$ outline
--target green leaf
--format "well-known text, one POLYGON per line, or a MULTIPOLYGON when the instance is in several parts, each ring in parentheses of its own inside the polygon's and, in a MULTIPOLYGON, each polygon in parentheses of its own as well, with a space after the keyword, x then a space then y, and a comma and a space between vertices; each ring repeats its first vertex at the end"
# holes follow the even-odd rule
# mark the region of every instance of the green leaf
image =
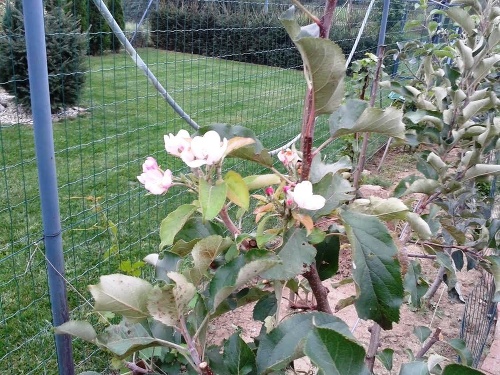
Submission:
POLYGON ((90 285, 89 289, 95 301, 94 309, 97 311, 109 311, 120 315, 132 322, 136 322, 145 319, 149 316, 147 305, 148 294, 152 291, 153 287, 150 283, 142 279, 130 276, 118 274, 100 276, 100 282, 96 285, 90 285))
POLYGON ((264 322, 267 317, 275 314, 277 310, 278 301, 277 301, 275 293, 270 293, 265 296, 258 301, 253 310, 253 319, 264 322))
POLYGON ((453 252, 452 251, 451 256, 455 266, 458 271, 461 271, 464 265, 464 255, 462 251, 461 250, 457 250, 453 252))
POLYGON ((224 231, 216 224, 210 221, 205 221, 200 217, 192 217, 186 222, 182 228, 176 235, 174 239, 175 244, 174 247, 177 246, 177 241, 183 240, 186 243, 191 243, 195 239, 199 239, 207 237, 211 235, 224 235, 224 231))
POLYGON ((362 346, 344 336, 340 333, 328 328, 313 327, 312 331, 308 335, 304 348, 304 352, 319 369, 318 375, 367 375, 370 373, 364 362, 366 353, 362 346))
POLYGON ((238 333, 234 333, 224 344, 223 360, 230 374, 239 375, 244 375, 252 373, 255 373, 255 355, 249 346, 241 338, 238 333))
POLYGON ((282 247, 277 254, 281 260, 281 262, 262 274, 263 278, 271 280, 288 280, 304 272, 304 268, 310 265, 314 261, 316 253, 316 249, 308 243, 306 231, 304 228, 291 227, 285 234, 282 247))
POLYGON ((264 298, 272 293, 268 291, 265 291, 258 287, 253 287, 251 288, 244 288, 236 293, 231 293, 229 297, 218 306, 215 312, 211 314, 211 318, 219 316, 227 312, 246 305, 250 303, 257 302, 264 298))
POLYGON ((349 206, 353 211, 377 217, 381 220, 385 221, 406 219, 409 209, 402 201, 396 198, 388 198, 386 199, 372 196, 367 199, 357 199, 349 206))
POLYGON ((466 171, 464 177, 463 181, 468 181, 466 180, 474 179, 481 176, 492 175, 500 174, 500 165, 488 164, 475 164, 477 165, 473 166, 466 171))
POLYGON ((262 175, 257 175, 247 176, 243 178, 243 179, 249 190, 254 190, 264 188, 271 185, 278 185, 281 181, 278 175, 274 174, 264 174, 262 175))
POLYGON ((468 366, 472 365, 473 358, 471 353, 462 339, 452 339, 447 342, 455 351, 456 351, 460 358, 462 363, 463 362, 468 366))
POLYGON ((124 358, 132 354, 137 351, 150 347, 156 346, 169 345, 164 341, 160 342, 150 335, 144 326, 138 323, 133 324, 123 320, 119 325, 112 325, 106 328, 104 332, 97 336, 97 345, 104 347, 120 358, 124 358))
POLYGON ((227 185, 225 182, 215 185, 211 185, 205 179, 200 179, 199 184, 199 198, 202 212, 203 220, 213 220, 219 213, 225 204, 227 192, 227 185))
POLYGON ((285 28, 299 51, 303 60, 305 77, 308 86, 313 92, 315 115, 326 114, 332 113, 341 104, 344 94, 345 60, 344 55, 340 47, 330 40, 321 38, 313 37, 306 32, 301 30, 295 18, 295 8, 292 7, 281 15, 280 19, 285 28))
POLYGON ((175 210, 169 214, 168 214, 166 218, 162 220, 160 227, 160 250, 167 246, 173 245, 174 238, 178 232, 182 229, 184 225, 190 218, 197 208, 195 205, 186 204, 180 206, 175 210))
POLYGON ((466 33, 470 36, 472 36, 476 34, 474 30, 475 28, 475 24, 473 19, 470 15, 468 11, 467 11, 461 7, 454 6, 447 9, 445 12, 453 21, 463 28, 466 33))
POLYGON ((210 296, 208 302, 208 306, 212 313, 217 309, 218 305, 224 301, 230 294, 255 277, 279 263, 279 259, 273 254, 264 250, 253 249, 241 255, 217 269, 214 276, 211 281, 209 286, 210 296))
POLYGON ((397 199, 398 198, 406 194, 406 190, 417 180, 422 178, 419 176, 414 175, 410 175, 402 179, 395 188, 394 191, 394 195, 397 199))
POLYGON ((325 204, 323 207, 315 212, 314 216, 317 217, 330 214, 335 209, 339 207, 343 203, 353 198, 353 195, 351 194, 354 190, 349 181, 337 174, 333 174, 329 173, 322 178, 318 183, 314 185, 314 193, 320 195, 326 199, 325 204))
POLYGON ((410 301, 411 305, 417 308, 421 306, 421 299, 426 292, 428 288, 428 284, 423 280, 421 271, 421 267, 419 262, 412 260, 409 264, 408 269, 405 275, 404 280, 404 289, 410 293, 410 301))
POLYGON ((372 319, 385 329, 390 329, 393 322, 399 322, 399 310, 403 300, 403 286, 400 267, 397 257, 398 250, 385 225, 375 217, 345 210, 340 213, 345 225, 347 235, 352 247, 354 267, 353 272, 353 278, 357 286, 357 299, 355 304, 358 315, 361 319, 372 319))
POLYGON ((476 369, 472 368, 459 364, 451 364, 447 366, 446 366, 443 371, 441 375, 485 375, 484 373, 476 369))
POLYGON ((413 332, 422 344, 429 338, 432 332, 433 331, 429 328, 425 326, 416 326, 418 327, 414 327, 413 332))
POLYGON ((59 326, 55 328, 55 334, 68 334, 82 339, 89 342, 94 343, 97 337, 97 333, 93 327, 89 322, 83 321, 75 321, 71 320, 71 321, 66 322, 59 326))
POLYGON ((349 170, 353 167, 350 158, 347 156, 343 156, 336 162, 332 164, 325 164, 321 159, 321 155, 319 152, 313 159, 311 166, 310 176, 309 180, 314 184, 318 182, 326 175, 330 173, 333 174, 349 170))
POLYGON ((402 121, 403 112, 401 110, 394 107, 389 107, 385 109, 373 108, 368 107, 364 110, 362 114, 356 122, 351 124, 337 123, 336 120, 335 114, 331 115, 329 120, 330 126, 330 133, 332 137, 338 137, 342 135, 351 134, 359 132, 369 132, 382 134, 396 138, 405 139, 405 127, 402 121))
POLYGON ((402 364, 401 369, 399 373, 399 375, 428 375, 429 373, 426 362, 417 361, 413 361, 415 362, 411 362, 402 364))
POLYGON ((316 245, 315 246, 317 251, 315 259, 315 263, 318 271, 319 276, 321 280, 326 280, 335 275, 338 271, 340 248, 340 241, 338 236, 330 236, 326 237, 324 241, 316 245))
POLYGON ((167 275, 176 284, 169 284, 163 287, 155 287, 151 292, 148 299, 147 306, 149 312, 152 318, 168 326, 178 327, 179 318, 186 313, 188 304, 192 300, 196 293, 196 289, 194 285, 187 281, 187 279, 181 274, 175 272, 171 272, 167 275))
POLYGON ((392 370, 393 366, 393 362, 394 350, 389 348, 386 348, 377 354, 376 357, 389 372, 392 370))
POLYGON ((273 371, 282 369, 295 359, 302 357, 304 354, 303 349, 306 340, 313 327, 328 328, 336 331, 345 337, 354 340, 348 326, 340 319, 332 315, 320 312, 313 312, 294 315, 283 321, 276 327, 272 331, 261 337, 256 358, 258 374, 267 374, 273 371))
POLYGON ((168 283, 172 282, 168 276, 167 276, 169 272, 177 272, 179 267, 180 262, 182 261, 182 257, 175 253, 168 251, 163 251, 162 258, 157 261, 155 269, 157 274, 155 275, 158 280, 162 280, 168 283))
POLYGON ((330 127, 330 131, 332 136, 336 136, 334 132, 338 129, 348 129, 352 127, 359 119, 363 113, 368 107, 369 103, 366 101, 358 99, 347 99, 345 104, 339 107, 329 118, 330 127))
POLYGON ((431 195, 438 190, 441 186, 441 182, 431 179, 421 178, 415 180, 408 188, 405 192, 404 195, 415 193, 423 193, 429 195, 431 195))
POLYGON ((248 211, 250 199, 249 190, 240 174, 234 171, 230 171, 225 175, 224 180, 227 186, 227 196, 230 201, 248 211))
POLYGON ((432 233, 428 223, 418 214, 414 212, 406 212, 406 219, 410 225, 413 231, 418 235, 421 240, 427 240, 432 237, 432 233))
POLYGON ((191 282, 198 284, 209 268, 211 264, 217 256, 227 250, 234 242, 229 238, 224 238, 217 235, 212 235, 197 242, 192 251, 194 266, 189 273, 191 282))
POLYGON ((483 263, 482 263, 485 268, 493 275, 495 283, 495 290, 493 298, 493 302, 500 302, 500 256, 496 255, 490 255, 492 256, 487 256, 485 257, 488 262, 487 264, 483 263))

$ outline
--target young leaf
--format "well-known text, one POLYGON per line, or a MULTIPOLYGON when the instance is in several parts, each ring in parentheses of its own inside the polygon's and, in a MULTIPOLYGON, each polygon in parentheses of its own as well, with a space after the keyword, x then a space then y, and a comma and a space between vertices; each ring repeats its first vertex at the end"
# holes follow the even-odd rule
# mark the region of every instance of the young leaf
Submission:
POLYGON ((399 322, 399 311, 403 298, 403 286, 400 267, 397 257, 397 249, 385 225, 375 217, 345 210, 340 213, 345 225, 347 235, 352 247, 354 264, 353 277, 357 287, 358 296, 355 305, 359 317, 363 319, 371 319, 377 322, 383 329, 390 329, 393 322, 399 322))
POLYGON ((276 298, 276 293, 270 293, 259 300, 255 306, 253 310, 253 319, 258 320, 263 322, 267 317, 275 314, 277 310, 277 306, 278 302, 276 298))
POLYGON ((272 185, 278 185, 281 181, 278 175, 274 174, 264 174, 262 175, 257 175, 247 176, 243 178, 243 182, 244 181, 249 190, 254 190, 263 188, 272 185))
POLYGON ((452 258, 455 266, 458 271, 461 271, 464 265, 464 255, 462 251, 461 250, 457 250, 453 252, 452 251, 451 256, 452 258))
POLYGON ((443 371, 441 375, 485 375, 484 373, 476 369, 471 368, 460 364, 451 364, 447 366, 446 366, 443 371))
POLYGON ((319 276, 321 280, 326 280, 336 274, 338 270, 339 259, 340 249, 340 241, 338 236, 330 236, 326 237, 324 241, 315 245, 317 251, 315 261, 319 276))
POLYGON ((279 263, 279 259, 273 254, 267 251, 254 249, 238 256, 238 257, 227 263, 217 270, 209 285, 210 296, 208 302, 208 306, 212 313, 217 309, 218 305, 224 301, 230 294, 255 277, 279 263))
POLYGON ((175 210, 168 214, 166 218, 162 220, 160 227, 160 233, 159 231, 161 242, 159 248, 162 249, 173 244, 175 235, 182 229, 184 225, 190 218, 197 208, 195 205, 184 204, 180 206, 175 210))
POLYGON ((318 183, 314 185, 314 189, 315 193, 321 195, 326 199, 325 204, 323 207, 315 212, 314 216, 317 217, 330 214, 335 209, 339 207, 343 203, 353 198, 353 189, 350 183, 339 175, 330 173, 324 176, 318 183))
POLYGON ((351 124, 337 123, 335 115, 330 116, 329 122, 330 124, 330 133, 332 137, 338 137, 342 135, 353 134, 359 132, 370 132, 382 134, 396 138, 405 139, 405 127, 402 118, 403 114, 401 110, 394 107, 389 107, 385 109, 373 108, 366 108, 356 122, 351 124))
POLYGON ((248 211, 250 199, 249 190, 240 174, 234 171, 230 171, 225 175, 224 180, 227 186, 227 196, 230 201, 248 211))
POLYGON ((223 360, 230 374, 239 375, 244 375, 252 373, 255 373, 255 356, 253 352, 246 342, 242 340, 238 333, 234 333, 224 344, 223 360))
POLYGON ((226 200, 227 190, 227 185, 225 182, 215 185, 209 184, 205 179, 200 179, 199 186, 199 198, 202 212, 203 220, 213 220, 219 213, 223 207, 226 200))
POLYGON ((464 341, 460 339, 452 339, 447 342, 455 351, 456 351, 460 358, 462 363, 463 362, 468 366, 472 365, 472 361, 473 361, 472 355, 470 351, 467 347, 464 341))
POLYGON ((406 195, 406 190, 417 180, 422 178, 419 176, 414 175, 410 175, 402 179, 395 188, 394 191, 394 197, 398 198, 404 195, 406 195))
POLYGON ((308 266, 313 262, 316 254, 316 249, 308 242, 305 229, 301 228, 291 227, 285 234, 282 247, 277 254, 281 260, 281 262, 262 274, 262 277, 271 280, 286 280, 296 276, 304 271, 304 265, 308 266))
POLYGON ((273 371, 282 369, 295 359, 302 357, 304 355, 303 348, 308 335, 314 327, 328 328, 336 331, 346 338, 354 340, 348 326, 340 319, 332 315, 320 312, 297 314, 283 321, 270 332, 261 338, 257 352, 256 360, 257 364, 257 372, 260 374, 267 374, 273 371))
POLYGON ((385 221, 406 219, 409 209, 402 201, 396 198, 389 198, 385 199, 373 196, 368 199, 360 199, 353 201, 350 207, 353 211, 377 217, 381 220, 385 221))
POLYGON ((410 263, 404 278, 404 287, 406 291, 410 293, 410 301, 411 305, 417 308, 421 306, 421 299, 426 292, 428 288, 428 284, 421 278, 421 267, 419 262, 412 260, 410 263))
POLYGON ((352 162, 348 156, 343 156, 336 162, 332 164, 325 164, 321 159, 321 155, 319 152, 313 159, 311 166, 310 176, 310 180, 314 185, 318 182, 326 175, 330 173, 334 174, 352 169, 352 162))
POLYGON ((223 236, 224 232, 218 225, 211 221, 205 221, 200 217, 192 217, 186 222, 180 231, 175 235, 174 242, 175 243, 174 247, 177 246, 178 241, 182 240, 186 243, 190 243, 195 239, 199 239, 207 237, 211 235, 219 235, 223 236))
POLYGON ((363 100, 357 99, 347 99, 345 104, 341 105, 329 118, 331 136, 335 136, 334 132, 338 129, 349 129, 356 123, 363 113, 368 107, 368 102, 363 100))
POLYGON ((187 279, 181 274, 174 272, 169 272, 168 277, 176 284, 169 284, 161 288, 156 286, 151 292, 148 299, 147 306, 150 315, 156 320, 168 326, 178 327, 178 323, 181 316, 185 315, 188 304, 192 300, 196 293, 196 289, 194 285, 187 281, 187 279))
POLYGON ((338 45, 328 39, 314 37, 306 32, 303 32, 295 19, 295 8, 293 6, 281 15, 280 20, 284 26, 300 53, 304 64, 304 73, 308 87, 313 90, 315 115, 326 114, 332 113, 341 103, 344 93, 345 59, 342 51, 338 45))
POLYGON ((489 270, 489 272, 493 275, 495 283, 495 290, 493 298, 493 302, 500 302, 500 256, 496 255, 493 255, 485 257, 486 259, 489 263, 485 264, 485 268, 489 270))
POLYGON ((149 315, 147 308, 147 302, 148 296, 153 288, 150 283, 142 279, 130 276, 119 274, 100 276, 100 282, 96 285, 90 285, 89 289, 95 301, 94 309, 97 311, 110 311, 123 316, 132 322, 137 322, 147 318, 149 315))
POLYGON ((461 27, 462 27, 467 34, 471 36, 475 34, 475 24, 473 19, 470 15, 468 11, 465 10, 461 7, 454 6, 448 8, 445 12, 449 17, 461 27))
POLYGON ((426 363, 421 361, 413 361, 415 362, 411 362, 402 364, 401 369, 399 373, 399 375, 429 375, 429 372, 426 363))
POLYGON ((367 375, 370 373, 364 362, 366 353, 362 346, 347 338, 337 331, 326 328, 314 327, 308 335, 304 348, 304 352, 319 369, 318 375, 367 375))
POLYGON ((464 176, 464 180, 462 181, 466 181, 470 179, 474 179, 481 176, 492 175, 500 174, 500 165, 488 164, 475 164, 477 165, 473 166, 466 171, 464 176))
POLYGON ((389 348, 386 348, 377 354, 376 357, 389 372, 392 370, 393 366, 393 360, 394 350, 389 348))
POLYGON ((97 333, 93 327, 89 322, 83 321, 75 321, 71 320, 71 321, 66 322, 59 326, 55 328, 55 334, 68 334, 82 339, 89 342, 94 343, 97 337, 97 333))
POLYGON ((431 329, 425 326, 416 326, 418 327, 414 327, 413 332, 417 337, 422 344, 426 341, 429 336, 431 335, 432 331, 431 329))
POLYGON ((428 223, 418 214, 414 212, 406 212, 406 219, 412 228, 419 237, 423 240, 428 240, 432 236, 432 232, 430 228, 428 223))

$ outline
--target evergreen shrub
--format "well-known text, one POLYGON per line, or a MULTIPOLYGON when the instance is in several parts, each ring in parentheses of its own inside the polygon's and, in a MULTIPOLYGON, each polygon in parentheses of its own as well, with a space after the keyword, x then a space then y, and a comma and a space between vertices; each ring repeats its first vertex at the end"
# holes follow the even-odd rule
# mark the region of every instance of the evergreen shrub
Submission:
MULTIPOLYGON (((78 21, 69 13, 59 6, 53 6, 46 8, 45 23, 47 58, 51 110, 55 111, 62 107, 76 104, 80 95, 85 79, 83 63, 85 39, 81 33, 78 21)), ((31 108, 26 49, 24 30, 24 22, 22 12, 22 4, 21 0, 16 0, 15 5, 9 4, 4 15, 2 27, 0 34, 0 85, 8 92, 17 98, 18 103, 29 109, 31 108)))

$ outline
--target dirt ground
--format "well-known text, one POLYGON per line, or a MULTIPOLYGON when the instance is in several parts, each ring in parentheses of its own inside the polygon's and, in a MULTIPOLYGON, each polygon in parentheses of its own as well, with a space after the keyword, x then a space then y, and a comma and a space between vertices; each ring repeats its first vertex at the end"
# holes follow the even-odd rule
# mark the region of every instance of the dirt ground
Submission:
MULTIPOLYGON (((428 306, 418 310, 413 309, 407 302, 403 305, 399 324, 395 324, 391 331, 382 331, 380 349, 391 348, 395 349, 393 367, 389 373, 377 360, 374 372, 380 375, 399 373, 401 364, 409 361, 407 349, 411 350, 414 354, 420 349, 422 345, 413 333, 414 328, 418 326, 427 326, 434 332, 437 327, 441 329, 441 341, 432 346, 427 355, 436 354, 455 360, 455 353, 443 342, 450 339, 459 337, 465 304, 447 298, 447 286, 443 283, 428 306)), ((250 341, 260 333, 261 323, 251 320, 253 305, 249 305, 228 313, 214 321, 210 326, 208 335, 213 337, 214 342, 219 342, 224 338, 229 336, 239 327, 245 340, 250 341)), ((379 164, 380 155, 373 158, 367 166, 368 170, 379 179, 388 180, 393 184, 401 178, 413 173, 414 164, 412 155, 399 148, 390 151, 380 172, 375 171, 379 164)), ((336 283, 351 276, 352 261, 349 247, 344 247, 341 253, 338 274, 323 284, 330 290, 329 298, 332 308, 342 299, 355 295, 355 286, 351 283, 336 287, 336 283)), ((369 329, 374 322, 359 320, 353 304, 338 311, 336 315, 347 323, 357 340, 367 349, 370 338, 369 329)), ((457 276, 460 283, 463 296, 467 297, 473 288, 480 275, 479 271, 473 270, 468 272, 459 272, 457 276)), ((434 280, 438 267, 433 259, 420 259, 424 274, 429 284, 434 280)), ((306 360, 298 360, 295 364, 295 374, 314 374, 314 368, 306 360)), ((288 308, 288 301, 283 300, 281 316, 285 317, 298 311, 288 308)), ((391 187, 386 189, 374 188, 375 194, 386 197, 390 194, 391 187)), ((410 254, 425 254, 418 246, 410 245, 408 249, 410 254)))

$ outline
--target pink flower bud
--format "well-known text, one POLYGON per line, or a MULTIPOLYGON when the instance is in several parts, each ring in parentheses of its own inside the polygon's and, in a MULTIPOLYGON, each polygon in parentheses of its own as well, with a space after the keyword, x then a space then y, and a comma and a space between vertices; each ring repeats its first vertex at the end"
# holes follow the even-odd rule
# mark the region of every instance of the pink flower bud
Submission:
POLYGON ((274 190, 273 187, 270 186, 266 188, 265 191, 266 195, 271 196, 274 194, 274 190))

